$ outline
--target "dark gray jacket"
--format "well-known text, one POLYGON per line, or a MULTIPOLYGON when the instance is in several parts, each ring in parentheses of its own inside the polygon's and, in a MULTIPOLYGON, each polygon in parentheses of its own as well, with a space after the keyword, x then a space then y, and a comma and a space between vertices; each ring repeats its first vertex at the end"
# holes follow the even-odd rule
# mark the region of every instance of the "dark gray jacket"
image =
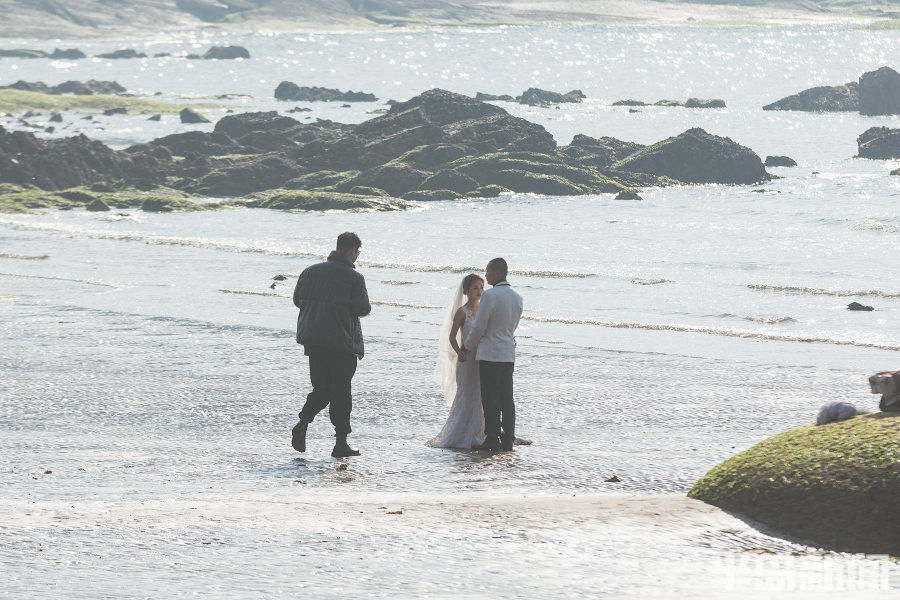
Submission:
POLYGON ((301 273, 293 294, 294 304, 300 309, 297 328, 297 342, 307 347, 313 346, 330 348, 354 354, 361 358, 364 354, 364 342, 359 318, 368 315, 371 309, 364 279, 343 252, 332 251, 327 261, 310 266, 301 273))

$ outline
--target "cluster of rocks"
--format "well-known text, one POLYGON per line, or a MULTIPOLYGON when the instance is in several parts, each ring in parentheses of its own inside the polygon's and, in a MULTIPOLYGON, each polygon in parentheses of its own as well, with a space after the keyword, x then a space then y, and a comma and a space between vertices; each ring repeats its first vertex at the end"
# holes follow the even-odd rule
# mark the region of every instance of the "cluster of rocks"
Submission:
POLYGON ((685 101, 662 99, 652 104, 637 100, 631 99, 615 101, 612 106, 640 107, 651 106, 676 107, 695 108, 726 108, 725 100, 717 99, 703 99, 691 97, 685 101))
POLYGON ((873 71, 862 74, 857 81, 852 81, 843 85, 814 87, 764 106, 762 110, 782 110, 824 112, 857 111, 864 115, 883 115, 900 114, 900 73, 886 66, 873 71))
MULTIPOLYGON (((0 50, 0 58, 8 57, 13 58, 79 59, 88 58, 82 50, 74 49, 56 49, 51 54, 41 50, 21 49, 0 50)), ((194 54, 183 55, 184 58, 193 59, 250 59, 250 53, 245 47, 229 45, 231 46, 214 46, 210 48, 202 55, 194 54)), ((95 55, 98 58, 115 59, 147 58, 147 54, 133 49, 127 48, 95 55)), ((179 56, 168 53, 157 53, 152 56, 156 58, 161 57, 179 56)))
POLYGON ((482 102, 499 101, 515 102, 532 106, 544 106, 563 103, 578 103, 585 99, 586 97, 581 90, 572 90, 563 94, 538 88, 529 88, 520 95, 516 97, 509 95, 495 95, 478 92, 476 94, 475 99, 482 102))
POLYGON ((345 92, 335 89, 314 86, 310 87, 302 87, 288 81, 282 81, 277 87, 274 92, 275 99, 282 101, 317 102, 321 101, 326 102, 338 101, 343 102, 374 102, 378 99, 371 93, 349 91, 345 92))
POLYGON ((107 81, 89 80, 84 82, 78 81, 67 81, 54 86, 49 86, 42 82, 29 82, 20 80, 7 86, 0 86, 0 89, 12 89, 58 95, 64 94, 87 95, 101 94, 120 95, 125 95, 127 90, 116 81, 107 81))
POLYGON ((219 120, 211 132, 195 131, 170 135, 117 152, 82 136, 57 140, 40 140, 28 133, 0 131, 0 180, 52 190, 116 181, 135 186, 169 186, 183 193, 241 198, 243 205, 278 208, 321 206, 363 198, 399 198, 416 201, 496 196, 505 192, 569 195, 622 192, 640 187, 688 183, 752 184, 770 179, 758 155, 742 145, 696 128, 649 146, 607 137, 576 136, 568 146, 559 146, 543 126, 511 115, 502 108, 437 88, 391 106, 389 112, 359 124, 344 124, 323 120, 305 124, 275 111, 229 115, 219 120))

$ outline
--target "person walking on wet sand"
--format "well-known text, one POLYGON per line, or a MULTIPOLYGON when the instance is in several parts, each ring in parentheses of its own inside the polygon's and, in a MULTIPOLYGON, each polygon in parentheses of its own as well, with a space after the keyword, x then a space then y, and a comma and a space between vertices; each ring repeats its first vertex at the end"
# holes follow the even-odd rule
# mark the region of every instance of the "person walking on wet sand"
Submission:
POLYGON ((293 302, 299 310, 297 329, 297 343, 302 344, 309 359, 310 380, 313 388, 299 414, 300 421, 292 429, 292 447, 299 452, 305 452, 307 427, 319 412, 328 406, 330 419, 336 431, 336 443, 332 452, 333 457, 357 456, 361 453, 348 446, 347 437, 351 432, 350 419, 352 406, 351 381, 357 367, 357 360, 363 358, 364 346, 360 318, 369 314, 371 309, 364 278, 355 269, 354 264, 360 254, 361 240, 355 233, 346 232, 338 236, 336 250, 332 251, 326 261, 308 267, 301 273, 293 294, 293 302))

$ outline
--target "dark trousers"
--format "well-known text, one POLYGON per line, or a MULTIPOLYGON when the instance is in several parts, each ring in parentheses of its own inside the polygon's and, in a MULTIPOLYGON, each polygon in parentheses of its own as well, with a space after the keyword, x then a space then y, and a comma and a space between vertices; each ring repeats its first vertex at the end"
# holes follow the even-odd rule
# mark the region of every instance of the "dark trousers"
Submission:
POLYGON ((513 381, 514 363, 508 362, 498 362, 479 360, 481 396, 485 419, 485 433, 488 438, 500 436, 500 429, 502 425, 504 439, 515 440, 515 407, 513 399, 513 381))
POLYGON ((306 353, 309 358, 310 379, 313 387, 301 411, 302 418, 309 422, 313 421, 316 415, 327 406, 329 407, 329 416, 337 434, 344 435, 351 433, 350 418, 352 408, 351 381, 357 367, 357 357, 353 354, 322 347, 306 347, 306 353))

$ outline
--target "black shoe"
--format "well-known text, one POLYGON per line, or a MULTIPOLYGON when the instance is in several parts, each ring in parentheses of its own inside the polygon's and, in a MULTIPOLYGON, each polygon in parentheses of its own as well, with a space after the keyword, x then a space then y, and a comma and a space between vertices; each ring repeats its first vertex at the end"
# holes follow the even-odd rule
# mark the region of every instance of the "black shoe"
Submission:
POLYGON ((494 436, 495 437, 487 437, 484 442, 480 445, 476 447, 476 449, 485 451, 489 451, 494 452, 500 450, 500 441, 498 437, 494 436))
POLYGON ((292 437, 291 444, 294 449, 299 452, 305 452, 306 448, 306 438, 308 423, 301 415, 300 421, 296 424, 292 430, 292 437))
POLYGON ((360 452, 350 447, 345 436, 337 435, 337 441, 332 451, 331 456, 337 458, 352 456, 359 456, 360 452))
POLYGON ((504 436, 501 440, 500 445, 500 450, 505 452, 506 451, 512 451, 514 443, 514 437, 508 437, 504 436))

